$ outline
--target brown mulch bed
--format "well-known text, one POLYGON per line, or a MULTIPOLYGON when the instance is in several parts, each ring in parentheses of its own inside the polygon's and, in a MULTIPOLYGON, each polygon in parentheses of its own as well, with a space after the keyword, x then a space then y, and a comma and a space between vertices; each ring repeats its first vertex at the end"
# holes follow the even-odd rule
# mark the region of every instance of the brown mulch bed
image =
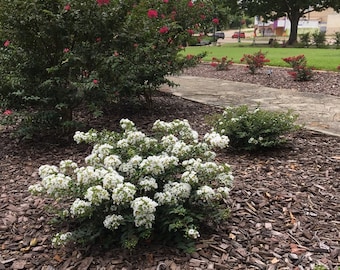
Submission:
MULTIPOLYGON (((229 149, 219 153, 218 160, 227 162, 232 166, 235 179, 228 206, 231 210, 230 218, 213 232, 206 232, 197 243, 197 252, 189 255, 170 247, 151 245, 143 246, 132 252, 125 251, 118 248, 103 251, 95 247, 82 248, 78 247, 52 248, 50 241, 56 230, 49 222, 52 217, 46 209, 55 203, 50 200, 32 196, 26 191, 29 185, 39 181, 37 170, 41 164, 58 164, 60 160, 69 159, 81 162, 91 149, 71 142, 58 143, 48 139, 32 143, 25 143, 10 138, 10 131, 5 129, 0 132, 0 269, 42 269, 46 270, 61 269, 227 269, 313 269, 315 265, 323 265, 328 269, 339 269, 340 260, 340 138, 305 130, 289 135, 289 142, 284 148, 256 153, 236 152, 229 149)), ((206 116, 218 111, 218 109, 161 93, 154 100, 153 110, 140 107, 111 108, 103 118, 99 119, 86 118, 88 125, 99 129, 103 128, 116 129, 120 118, 128 118, 144 131, 149 130, 154 121, 158 119, 169 121, 177 118, 188 119, 192 126, 202 135, 210 129, 205 120, 206 116)), ((201 73, 208 73, 201 69, 201 73)))

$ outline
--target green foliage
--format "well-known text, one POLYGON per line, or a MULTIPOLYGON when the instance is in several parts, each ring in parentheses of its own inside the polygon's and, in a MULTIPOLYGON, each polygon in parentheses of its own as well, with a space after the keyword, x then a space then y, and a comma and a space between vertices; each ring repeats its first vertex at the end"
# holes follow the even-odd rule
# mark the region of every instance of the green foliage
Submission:
POLYGON ((289 71, 288 73, 293 77, 295 81, 307 81, 311 80, 313 76, 313 72, 312 68, 308 67, 307 66, 307 61, 304 55, 299 55, 297 56, 283 58, 284 61, 290 65, 293 69, 293 71, 289 71))
POLYGON ((264 65, 264 63, 270 62, 270 60, 265 58, 266 53, 264 53, 260 50, 261 51, 256 52, 253 54, 244 54, 242 58, 240 60, 241 63, 246 63, 249 70, 251 74, 255 74, 257 70, 263 67, 264 65))
POLYGON ((326 37, 326 33, 321 31, 317 31, 312 34, 313 42, 316 46, 318 48, 320 48, 325 47, 326 37))
MULTIPOLYGON (((176 74, 184 68, 196 64, 203 55, 188 59, 178 53, 194 31, 205 29, 207 24, 211 25, 211 10, 205 1, 196 1, 190 5, 185 1, 153 1, 144 0, 136 2, 131 0, 124 1, 112 0, 75 0, 71 1, 61 0, 32 1, 12 0, 2 0, 0 11, 0 22, 2 26, 0 37, 4 42, 0 49, 0 100, 6 100, 8 108, 49 114, 53 110, 58 117, 54 117, 53 127, 62 125, 63 122, 72 121, 72 113, 75 108, 84 103, 97 112, 104 106, 127 99, 131 100, 136 97, 143 97, 146 102, 150 103, 154 92, 163 84, 174 85, 167 79, 169 75, 176 74)), ((30 123, 28 118, 24 123, 30 123)))
POLYGON ((215 67, 217 71, 229 70, 231 65, 234 63, 232 59, 228 59, 228 57, 226 56, 219 59, 213 57, 210 65, 213 67, 215 67))
POLYGON ((85 166, 80 166, 71 160, 62 160, 58 166, 50 165, 42 165, 39 169, 41 181, 29 187, 31 194, 51 197, 57 199, 61 203, 54 206, 61 223, 69 231, 58 233, 51 242, 57 246, 73 241, 83 244, 99 242, 108 247, 119 243, 123 248, 133 249, 139 242, 154 241, 177 246, 188 251, 194 247, 195 240, 200 236, 199 229, 203 226, 224 221, 228 216, 228 210, 224 202, 228 195, 233 178, 229 164, 215 162, 216 153, 212 149, 227 147, 229 139, 214 132, 205 134, 203 140, 199 140, 197 131, 192 130, 187 120, 175 120, 171 122, 156 121, 153 126, 153 136, 149 136, 137 130, 133 122, 123 118, 120 122, 123 132, 116 132, 91 130, 86 133, 76 131, 74 138, 77 143, 88 143, 94 145, 91 154, 85 158, 85 166))
POLYGON ((270 148, 280 146, 286 142, 286 140, 283 135, 298 129, 298 125, 294 124, 298 116, 290 111, 285 113, 281 112, 269 111, 257 108, 255 110, 251 110, 245 105, 232 108, 229 107, 225 109, 223 113, 215 116, 212 121, 213 127, 215 131, 230 138, 230 146, 236 149, 252 150, 257 150, 261 148, 270 148))
POLYGON ((304 33, 303 33, 299 35, 300 39, 300 41, 303 47, 307 47, 307 49, 310 45, 311 39, 310 33, 308 32, 304 33))
POLYGON ((335 42, 336 48, 340 48, 340 32, 336 32, 335 35, 335 42))

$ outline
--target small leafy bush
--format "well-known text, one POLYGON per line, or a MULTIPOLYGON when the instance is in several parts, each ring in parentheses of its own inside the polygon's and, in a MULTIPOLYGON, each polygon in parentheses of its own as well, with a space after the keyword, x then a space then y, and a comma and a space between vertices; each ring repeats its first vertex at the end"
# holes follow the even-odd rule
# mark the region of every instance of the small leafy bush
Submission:
POLYGON ((295 81, 308 81, 312 79, 314 74, 313 75, 313 70, 311 67, 307 67, 307 61, 304 55, 299 55, 297 56, 283 58, 284 61, 290 65, 293 69, 293 71, 289 71, 288 73, 293 77, 295 81))
POLYGON ((7 108, 24 111, 25 115, 36 114, 28 117, 22 123, 28 123, 32 120, 30 128, 36 128, 34 121, 42 116, 46 129, 53 128, 57 130, 66 122, 72 121, 73 111, 81 107, 98 114, 106 107, 114 103, 141 99, 150 105, 154 93, 162 85, 174 86, 167 76, 177 74, 185 68, 197 64, 202 56, 195 56, 189 60, 180 53, 183 49, 182 45, 192 37, 193 33, 203 31, 211 22, 213 15, 209 3, 201 0, 188 4, 188 0, 172 1, 146 0, 137 1, 131 0, 122 1, 98 0, 50 0, 38 1, 2 0, 0 11, 0 40, 4 43, 0 44, 0 100, 4 100, 8 104, 7 108))
POLYGON ((120 122, 122 133, 116 132, 90 130, 88 133, 76 132, 74 138, 77 143, 83 142, 93 144, 92 153, 85 158, 86 166, 81 166, 70 160, 62 160, 58 166, 44 164, 39 168, 40 182, 29 187, 30 192, 58 199, 60 211, 59 218, 65 222, 65 228, 73 230, 58 233, 53 239, 53 245, 63 245, 69 241, 81 243, 99 240, 107 245, 118 243, 125 248, 133 248, 144 239, 164 242, 168 244, 176 244, 183 249, 190 249, 195 239, 200 236, 199 227, 206 222, 219 222, 228 216, 228 210, 222 200, 227 198, 233 177, 228 164, 219 164, 214 161, 216 155, 212 148, 225 148, 229 141, 228 137, 213 132, 205 134, 203 142, 198 140, 198 133, 192 130, 187 120, 175 120, 171 122, 156 121, 153 126, 153 138, 137 130, 133 122, 123 118, 120 122))
POLYGON ((308 33, 303 33, 299 35, 300 39, 300 41, 303 47, 307 47, 307 49, 310 45, 311 41, 311 37, 310 32, 306 32, 308 33))
POLYGON ((335 44, 337 49, 340 48, 340 32, 336 32, 335 35, 335 44))
POLYGON ((270 62, 270 60, 265 58, 265 55, 267 54, 263 53, 261 50, 253 54, 244 54, 242 58, 240 60, 241 63, 246 63, 249 70, 251 74, 255 74, 257 70, 263 67, 265 62, 270 62))
POLYGON ((215 57, 212 58, 211 66, 216 68, 217 71, 228 70, 229 70, 232 64, 234 63, 232 59, 228 59, 227 56, 225 57, 221 57, 223 58, 219 59, 215 57))
POLYGON ((326 33, 321 31, 317 31, 312 34, 313 42, 316 46, 318 48, 320 48, 325 47, 326 37, 326 33))
POLYGON ((222 135, 228 136, 230 140, 230 146, 237 149, 248 150, 257 150, 261 148, 268 148, 280 146, 286 142, 286 140, 283 135, 299 128, 299 126, 293 123, 297 120, 298 116, 290 111, 285 113, 281 112, 269 111, 258 108, 254 110, 250 110, 246 104, 241 106, 232 108, 230 107, 226 108, 222 114, 216 115, 212 121, 213 126, 213 130, 222 135))

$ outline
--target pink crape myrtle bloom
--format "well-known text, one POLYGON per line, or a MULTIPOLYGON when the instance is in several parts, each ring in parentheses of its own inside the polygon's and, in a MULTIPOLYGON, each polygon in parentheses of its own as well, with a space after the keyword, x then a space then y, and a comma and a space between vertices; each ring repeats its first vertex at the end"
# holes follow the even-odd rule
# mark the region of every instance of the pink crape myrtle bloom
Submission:
POLYGON ((70 52, 70 49, 68 48, 64 48, 63 52, 66 53, 70 52))
POLYGON ((194 5, 192 1, 189 1, 188 3, 188 7, 193 7, 194 5))
POLYGON ((94 79, 93 82, 94 84, 98 84, 100 82, 96 79, 94 79))
POLYGON ((147 16, 150 18, 157 18, 158 16, 158 11, 153 9, 149 9, 151 10, 148 10, 147 16))
POLYGON ((212 20, 213 24, 214 24, 218 25, 219 23, 219 19, 217 18, 213 18, 212 20))
POLYGON ((110 0, 97 0, 97 2, 98 6, 107 5, 110 3, 110 0))
POLYGON ((166 26, 164 26, 160 28, 159 33, 161 34, 165 34, 169 32, 169 28, 166 26))
POLYGON ((3 45, 6 47, 8 47, 10 44, 10 40, 6 40, 3 45))
POLYGON ((13 112, 10 110, 8 109, 4 111, 3 114, 4 115, 6 115, 7 116, 12 114, 13 112))
POLYGON ((67 11, 68 11, 72 8, 71 7, 69 3, 68 4, 64 6, 64 10, 67 11))

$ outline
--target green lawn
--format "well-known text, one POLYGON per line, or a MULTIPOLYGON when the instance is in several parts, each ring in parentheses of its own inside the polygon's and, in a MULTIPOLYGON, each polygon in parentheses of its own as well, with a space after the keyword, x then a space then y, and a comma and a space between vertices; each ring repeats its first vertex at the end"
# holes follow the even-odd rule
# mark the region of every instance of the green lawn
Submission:
POLYGON ((240 60, 244 54, 252 54, 260 50, 266 53, 266 57, 271 61, 267 65, 276 66, 289 67, 282 59, 282 58, 304 54, 307 60, 307 65, 320 70, 331 70, 335 71, 340 64, 340 49, 330 49, 308 48, 274 48, 262 46, 253 46, 246 44, 226 44, 222 46, 194 46, 185 48, 183 54, 191 54, 195 55, 205 51, 209 54, 202 60, 207 61, 211 61, 212 57, 220 58, 226 56, 233 59, 235 63, 240 63, 240 60))

